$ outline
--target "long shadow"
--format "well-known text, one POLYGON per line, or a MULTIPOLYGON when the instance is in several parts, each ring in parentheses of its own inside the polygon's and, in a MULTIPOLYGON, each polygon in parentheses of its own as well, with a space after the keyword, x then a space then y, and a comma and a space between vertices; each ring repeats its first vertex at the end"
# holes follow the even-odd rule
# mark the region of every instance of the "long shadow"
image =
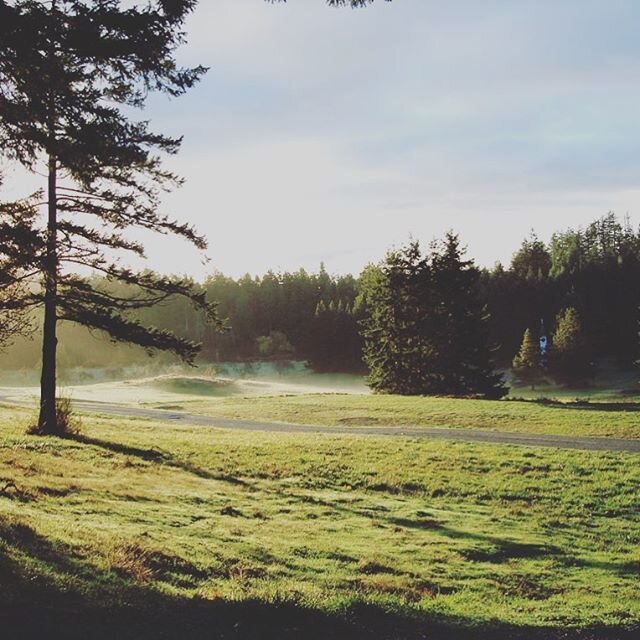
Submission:
POLYGON ((578 558, 567 554, 557 546, 545 544, 519 542, 486 534, 459 530, 445 525, 430 517, 425 517, 413 519, 391 517, 387 516, 382 519, 397 526, 422 530, 429 530, 452 539, 463 539, 476 541, 487 544, 489 548, 471 548, 461 553, 465 558, 472 561, 499 564, 513 559, 528 558, 539 558, 552 556, 558 561, 568 566, 596 568, 611 572, 623 577, 635 575, 640 575, 640 568, 633 562, 621 563, 609 562, 578 558))
POLYGON ((632 561, 624 563, 619 563, 579 558, 567 558, 565 564, 569 567, 573 566, 580 567, 586 567, 598 569, 615 573, 622 577, 637 576, 640 581, 640 566, 632 561))
POLYGON ((545 544, 519 542, 486 534, 459 530, 443 524, 432 518, 426 517, 414 519, 406 518, 385 517, 387 522, 403 527, 429 531, 454 539, 466 539, 488 544, 489 548, 473 548, 463 552, 464 557, 470 560, 482 562, 500 563, 519 558, 536 558, 553 556, 556 560, 568 566, 596 568, 612 572, 624 577, 636 574, 640 576, 640 568, 633 562, 621 563, 609 562, 578 558, 568 554, 557 546, 545 544))
POLYGON ((508 402, 513 402, 535 404, 554 409, 573 410, 586 410, 598 412, 640 412, 640 403, 636 402, 605 402, 584 400, 564 401, 547 398, 535 398, 531 399, 519 398, 518 399, 508 400, 508 402))
POLYGON ((154 462, 185 471, 204 479, 224 482, 249 489, 254 489, 253 484, 230 475, 215 474, 189 462, 182 460, 168 452, 151 448, 141 448, 82 435, 74 436, 74 441, 104 449, 113 453, 134 457, 149 462, 154 462))
POLYGON ((2 587, 0 594, 0 611, 5 617, 8 613, 7 602, 12 606, 24 607, 26 603, 37 603, 46 610, 77 609, 92 592, 99 591, 101 595, 111 598, 120 596, 133 603, 144 600, 144 592, 133 584, 120 580, 91 563, 76 549, 59 541, 52 541, 40 535, 30 526, 19 522, 0 521, 0 583, 2 587))
POLYGON ((110 441, 102 440, 81 434, 73 437, 74 440, 83 444, 99 447, 114 453, 139 458, 143 460, 162 463, 168 462, 171 456, 165 452, 151 448, 141 448, 110 441))
POLYGON ((276 640, 343 638, 371 640, 443 640, 447 639, 474 640, 489 638, 501 640, 629 640, 637 636, 638 628, 625 630, 606 626, 584 630, 521 627, 493 622, 480 626, 467 619, 414 612, 404 614, 363 603, 355 603, 341 614, 334 615, 293 604, 270 604, 256 600, 243 602, 213 601, 180 598, 162 593, 149 584, 139 584, 101 569, 78 550, 62 543, 46 539, 30 527, 17 523, 1 522, 0 527, 0 628, 3 637, 18 640, 37 638, 76 640, 112 640, 178 639, 183 640, 253 639, 276 640))
MULTIPOLYGON (((400 518, 388 515, 375 514, 375 518, 391 526, 422 530, 428 530, 440 536, 452 539, 462 539, 476 541, 487 546, 483 548, 474 547, 460 552, 468 561, 483 562, 498 564, 521 558, 537 558, 555 556, 566 558, 564 552, 556 546, 521 542, 480 533, 459 530, 448 526, 431 517, 422 517, 414 519, 406 518, 400 518)), ((315 497, 300 497, 299 501, 319 505, 340 512, 361 517, 370 517, 374 515, 369 510, 351 506, 341 503, 331 502, 315 497)), ((626 575, 629 571, 617 567, 626 575)))
MULTIPOLYGON (((468 539, 487 544, 490 548, 478 548, 466 550, 463 554, 466 559, 477 562, 502 563, 512 559, 555 556, 562 559, 567 565, 599 567, 626 576, 638 572, 634 564, 597 563, 568 556, 560 549, 551 545, 518 542, 485 534, 458 530, 429 517, 424 517, 415 519, 394 517, 390 515, 372 514, 370 510, 358 508, 345 503, 331 502, 311 496, 299 496, 286 492, 276 491, 298 502, 315 504, 336 511, 362 517, 376 517, 389 525, 430 531, 454 539, 468 539)), ((244 480, 227 475, 215 474, 176 457, 168 452, 151 448, 140 448, 111 441, 80 435, 74 438, 80 442, 119 454, 134 457, 179 469, 205 479, 225 482, 255 490, 254 485, 244 480)))
POLYGON ((640 573, 636 563, 623 563, 603 562, 573 557, 557 546, 546 544, 520 542, 483 533, 460 530, 449 526, 428 515, 414 518, 405 518, 382 514, 378 512, 374 513, 369 509, 336 502, 332 502, 312 496, 298 496, 288 493, 286 495, 302 503, 313 504, 338 512, 353 516, 368 518, 374 517, 387 525, 432 532, 437 535, 452 539, 467 540, 478 542, 487 546, 471 548, 460 552, 469 561, 499 564, 516 559, 553 557, 567 566, 598 568, 626 577, 640 573))
MULTIPOLYGON (((450 527, 431 517, 422 517, 414 519, 397 517, 376 513, 375 517, 389 525, 422 530, 429 530, 439 535, 454 539, 466 539, 489 544, 493 548, 485 550, 474 549, 469 551, 469 558, 476 561, 501 562, 516 558, 530 558, 554 555, 563 555, 563 551, 555 546, 532 543, 525 543, 501 538, 482 533, 464 531, 450 527)), ((298 498, 302 502, 316 504, 340 512, 363 517, 372 517, 370 510, 353 507, 343 503, 332 502, 319 498, 306 496, 298 498)))

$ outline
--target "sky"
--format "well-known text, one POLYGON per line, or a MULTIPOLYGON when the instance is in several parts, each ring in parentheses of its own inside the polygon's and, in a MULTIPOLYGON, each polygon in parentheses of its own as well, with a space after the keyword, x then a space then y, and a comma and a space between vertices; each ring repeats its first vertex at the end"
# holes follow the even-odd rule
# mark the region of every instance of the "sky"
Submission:
POLYGON ((330 273, 358 273, 367 263, 379 261, 388 249, 416 238, 426 244, 451 229, 458 232, 471 257, 484 266, 507 262, 532 227, 546 241, 554 231, 584 225, 611 210, 640 222, 640 13, 638 0, 392 0, 356 10, 330 8, 321 0, 295 0, 275 5, 259 0, 202 0, 187 24, 187 42, 178 56, 183 65, 203 64, 211 68, 200 84, 185 96, 174 100, 154 95, 143 114, 159 132, 184 136, 181 153, 166 164, 186 178, 186 185, 165 198, 166 212, 193 223, 209 240, 208 263, 190 246, 176 239, 146 238, 150 267, 169 273, 187 273, 199 278, 215 270, 234 276, 275 270, 317 270, 322 261, 330 273))

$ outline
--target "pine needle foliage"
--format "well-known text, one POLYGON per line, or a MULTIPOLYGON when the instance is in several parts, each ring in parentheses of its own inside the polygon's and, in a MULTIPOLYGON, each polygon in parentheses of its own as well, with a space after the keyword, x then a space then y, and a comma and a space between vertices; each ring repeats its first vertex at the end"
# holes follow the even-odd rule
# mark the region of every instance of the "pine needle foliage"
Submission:
POLYGON ((551 367, 554 378, 560 383, 568 387, 582 387, 593 377, 593 368, 591 360, 591 350, 579 315, 576 309, 572 307, 568 307, 560 312, 556 318, 556 329, 553 340, 553 347, 551 353, 551 367))
POLYGON ((2 248, 3 260, 17 259, 18 265, 6 271, 41 277, 42 292, 27 291, 20 299, 23 308, 44 305, 43 347, 39 430, 44 433, 56 432, 56 321, 67 320, 104 331, 114 340, 134 343, 148 349, 170 350, 192 363, 199 345, 165 331, 147 327, 137 320, 134 312, 177 295, 186 297, 214 323, 220 325, 214 306, 205 299, 204 292, 185 279, 164 277, 123 267, 117 257, 120 252, 139 258, 145 256, 144 246, 126 233, 137 228, 180 237, 204 251, 207 242, 189 224, 181 223, 160 212, 160 194, 180 185, 182 178, 163 168, 161 154, 177 154, 181 140, 150 131, 148 121, 132 121, 131 114, 145 106, 149 94, 156 91, 176 98, 195 85, 207 69, 203 67, 181 68, 175 60, 175 51, 184 41, 183 22, 196 5, 195 0, 158 0, 134 5, 116 0, 18 0, 0 3, 0 154, 31 171, 44 168, 47 177, 46 190, 31 199, 1 207, 2 233, 9 235, 11 225, 24 225, 23 237, 14 236, 20 255, 2 248), (102 274, 108 281, 132 285, 137 293, 120 297, 96 286, 97 280, 78 275, 74 271, 102 274))
POLYGON ((534 336, 533 332, 528 328, 524 333, 520 349, 514 358, 512 364, 512 370, 516 379, 535 388, 535 384, 540 382, 543 378, 543 374, 540 347, 539 343, 534 336))
POLYGON ((455 234, 449 232, 443 242, 433 244, 429 253, 423 256, 418 243, 413 242, 399 250, 390 252, 382 264, 369 272, 363 282, 363 302, 367 315, 363 322, 364 358, 369 370, 368 383, 374 391, 407 395, 445 395, 499 398, 508 392, 501 375, 494 372, 488 336, 488 316, 478 296, 479 273, 471 261, 463 259, 463 251, 455 234))
POLYGON ((40 236, 34 229, 35 212, 34 201, 28 199, 23 201, 8 203, 0 203, 0 349, 9 346, 16 337, 30 335, 34 329, 30 307, 37 302, 31 294, 32 279, 38 273, 31 268, 32 256, 44 249, 40 236))
MULTIPOLYGON (((352 8, 357 8, 364 7, 374 2, 374 0, 326 0, 327 5, 335 7, 340 7, 349 6, 352 8)), ((266 0, 266 1, 274 4, 277 3, 286 3, 287 0, 266 0)), ((384 0, 387 2, 391 2, 393 0, 384 0)))

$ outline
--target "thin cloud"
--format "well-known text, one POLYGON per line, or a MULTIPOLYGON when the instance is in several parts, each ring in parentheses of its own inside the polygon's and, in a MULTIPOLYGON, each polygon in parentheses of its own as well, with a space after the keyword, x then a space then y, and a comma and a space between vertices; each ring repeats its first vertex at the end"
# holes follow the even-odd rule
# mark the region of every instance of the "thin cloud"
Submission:
MULTIPOLYGON (((640 43, 637 38, 640 4, 633 0, 543 0, 519 4, 508 0, 438 2, 421 0, 378 1, 364 10, 331 10, 320 0, 271 5, 261 0, 219 0, 201 3, 188 25, 188 44, 181 54, 183 62, 207 64, 212 69, 201 84, 180 100, 153 99, 146 114, 158 129, 185 137, 182 153, 168 164, 187 178, 187 186, 166 198, 167 209, 192 222, 210 238, 212 264, 205 268, 187 249, 175 248, 171 270, 201 275, 213 267, 235 275, 275 268, 316 268, 324 255, 329 270, 358 272, 365 263, 379 259, 391 243, 403 243, 411 234, 426 241, 452 227, 459 231, 471 254, 484 264, 507 260, 533 225, 544 238, 560 227, 583 224, 613 208, 622 214, 640 212, 640 128, 636 111, 640 100, 640 43)), ((148 239, 151 267, 166 268, 166 241, 148 239)), ((19 179, 11 181, 15 192, 23 186, 19 179)))

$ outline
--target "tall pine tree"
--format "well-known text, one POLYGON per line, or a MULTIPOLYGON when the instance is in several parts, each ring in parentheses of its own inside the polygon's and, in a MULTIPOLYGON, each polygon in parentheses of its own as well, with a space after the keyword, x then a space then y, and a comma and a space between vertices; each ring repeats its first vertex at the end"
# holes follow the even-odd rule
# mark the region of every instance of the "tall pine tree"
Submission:
POLYGON ((479 296, 479 272, 472 260, 466 260, 457 235, 449 231, 442 242, 433 244, 430 258, 432 277, 432 287, 435 305, 431 311, 437 344, 438 355, 435 360, 443 393, 458 395, 477 395, 488 398, 500 398, 509 391, 503 384, 502 375, 494 372, 492 357, 493 350, 489 342, 488 320, 489 316, 479 296))
POLYGON ((156 91, 177 97, 193 86, 206 70, 202 67, 180 68, 175 61, 175 49, 184 41, 183 22, 195 5, 195 0, 158 0, 134 5, 116 0, 51 0, 47 2, 19 0, 0 3, 0 153, 31 171, 44 167, 47 178, 42 202, 31 202, 31 212, 25 216, 6 206, 2 209, 5 224, 31 219, 31 242, 19 266, 27 272, 43 276, 42 293, 27 292, 21 299, 24 306, 44 305, 40 415, 37 423, 42 433, 56 433, 56 349, 58 320, 70 320, 105 332, 113 339, 135 343, 149 349, 169 349, 192 362, 199 345, 170 333, 145 326, 135 318, 134 312, 174 295, 184 295, 216 324, 215 309, 190 282, 123 268, 114 256, 120 250, 144 257, 144 246, 124 234, 135 228, 183 237, 202 251, 207 245, 191 226, 175 221, 159 212, 159 193, 180 184, 180 178, 162 168, 159 153, 176 154, 181 140, 150 131, 147 121, 131 121, 129 113, 144 106, 149 93, 156 91), (77 267, 105 275, 108 280, 135 285, 135 296, 119 296, 97 287, 94 280, 72 273, 77 267), (36 215, 43 208, 45 216, 36 215))
POLYGON ((471 261, 465 261, 456 235, 449 233, 444 242, 432 245, 430 254, 423 256, 417 243, 412 243, 400 251, 390 252, 378 269, 372 268, 363 282, 362 295, 367 316, 363 322, 364 358, 369 369, 368 384, 376 391, 409 395, 433 394, 498 398, 506 394, 501 375, 495 373, 492 366, 487 325, 488 317, 478 296, 478 272, 471 261))

